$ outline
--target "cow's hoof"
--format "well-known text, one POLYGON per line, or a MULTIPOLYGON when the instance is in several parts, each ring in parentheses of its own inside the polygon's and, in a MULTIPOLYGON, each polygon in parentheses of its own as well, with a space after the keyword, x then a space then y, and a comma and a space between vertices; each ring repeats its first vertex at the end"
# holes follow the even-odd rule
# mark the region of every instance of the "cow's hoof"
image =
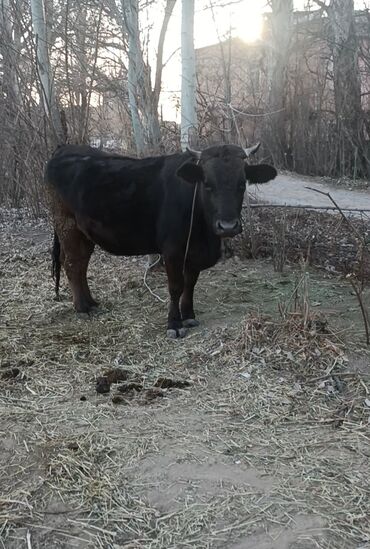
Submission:
POLYGON ((167 337, 171 339, 184 338, 187 332, 186 328, 182 327, 183 328, 171 329, 167 329, 167 337))
POLYGON ((186 328, 190 328, 199 326, 199 321, 193 318, 188 318, 190 319, 183 320, 183 326, 186 328))
POLYGON ((89 301, 79 305, 75 307, 76 312, 79 317, 84 318, 84 315, 89 318, 89 315, 94 315, 99 313, 100 311, 99 305, 96 301, 92 300, 90 301, 89 299, 89 301))
POLYGON ((89 312, 81 311, 77 311, 76 314, 78 319, 83 320, 85 321, 90 320, 90 316, 89 312))

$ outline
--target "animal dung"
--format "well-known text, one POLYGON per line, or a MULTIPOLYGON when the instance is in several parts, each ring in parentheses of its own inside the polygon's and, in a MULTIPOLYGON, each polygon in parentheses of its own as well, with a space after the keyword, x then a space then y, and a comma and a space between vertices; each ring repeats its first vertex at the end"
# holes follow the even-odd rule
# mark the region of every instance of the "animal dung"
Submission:
POLYGON ((177 380, 170 378, 163 377, 159 377, 153 386, 158 387, 163 389, 174 388, 185 388, 190 386, 192 384, 188 381, 184 380, 177 380))
POLYGON ((130 371, 124 369, 118 368, 112 368, 103 372, 103 376, 107 378, 110 384, 116 383, 127 380, 130 374, 130 371))
POLYGON ((19 368, 14 367, 4 370, 1 374, 1 378, 5 380, 13 379, 17 377, 20 373, 20 372, 19 368))
POLYGON ((96 383, 96 392, 100 394, 105 394, 110 392, 110 385, 109 379, 105 376, 101 376, 97 378, 96 383))
POLYGON ((117 389, 119 392, 124 393, 134 390, 136 391, 140 391, 143 389, 143 385, 139 383, 135 382, 128 382, 118 386, 117 389))

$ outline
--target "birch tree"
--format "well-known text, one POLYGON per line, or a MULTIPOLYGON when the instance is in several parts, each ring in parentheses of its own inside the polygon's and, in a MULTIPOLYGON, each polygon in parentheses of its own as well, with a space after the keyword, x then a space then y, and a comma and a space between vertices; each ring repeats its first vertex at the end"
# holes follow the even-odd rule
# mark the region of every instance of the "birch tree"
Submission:
POLYGON ((135 142, 138 155, 142 155, 148 152, 158 152, 161 138, 158 111, 158 107, 162 81, 163 61, 163 52, 165 39, 169 21, 177 0, 166 0, 165 9, 158 42, 154 87, 151 80, 151 68, 148 62, 144 62, 144 54, 141 42, 139 23, 139 0, 121 0, 122 13, 124 22, 124 30, 127 34, 128 48, 128 88, 130 108, 135 142))
POLYGON ((158 115, 158 108, 162 82, 162 74, 164 65, 163 56, 165 39, 169 22, 173 12, 177 0, 167 0, 166 2, 164 15, 158 40, 156 66, 154 87, 151 89, 151 85, 147 86, 151 91, 150 96, 150 104, 148 120, 149 140, 151 145, 154 150, 158 149, 161 137, 158 115))
POLYGON ((1 50, 3 61, 3 85, 8 98, 10 97, 15 106, 20 103, 20 94, 17 70, 17 48, 14 42, 13 37, 14 31, 10 4, 10 0, 1 0, 0 5, 0 28, 2 28, 3 35, 1 42, 1 50))
POLYGON ((145 147, 144 132, 142 122, 139 113, 138 96, 144 68, 141 52, 139 28, 138 8, 138 0, 121 0, 122 14, 124 21, 124 29, 127 33, 128 39, 128 92, 131 118, 137 155, 142 156, 145 152, 145 147))
POLYGON ((184 151, 188 145, 192 146, 196 145, 196 130, 197 126, 196 105, 196 74, 194 44, 194 0, 182 0, 181 46, 182 73, 181 92, 181 147, 184 151))
POLYGON ((21 104, 20 94, 17 70, 17 47, 13 38, 14 34, 14 28, 13 15, 9 0, 0 0, 0 52, 2 60, 2 74, 0 90, 0 103, 2 107, 0 114, 0 124, 2 132, 0 160, 0 171, 7 176, 9 189, 15 188, 17 183, 19 172, 16 159, 17 141, 17 130, 19 131, 18 117, 21 104))
POLYGON ((35 48, 35 53, 39 80, 41 95, 45 111, 49 119, 56 143, 64 143, 65 137, 61 121, 60 113, 57 104, 49 57, 48 45, 47 28, 45 14, 45 8, 43 0, 30 0, 31 14, 35 48))

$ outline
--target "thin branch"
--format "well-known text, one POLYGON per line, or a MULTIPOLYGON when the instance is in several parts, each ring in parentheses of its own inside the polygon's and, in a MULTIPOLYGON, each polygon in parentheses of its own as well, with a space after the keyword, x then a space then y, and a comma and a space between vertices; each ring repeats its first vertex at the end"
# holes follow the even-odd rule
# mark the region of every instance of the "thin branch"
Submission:
POLYGON ((155 83, 153 92, 156 105, 158 105, 159 95, 160 95, 162 75, 163 65, 163 55, 164 43, 169 21, 171 17, 174 7, 176 3, 176 0, 167 0, 165 10, 165 14, 163 20, 159 38, 158 43, 157 61, 156 66, 155 83))
MULTIPOLYGON (((353 225, 345 215, 340 207, 328 192, 321 191, 317 189, 309 187, 305 187, 308 189, 328 197, 332 202, 336 208, 337 208, 343 219, 355 236, 361 241, 362 247, 361 269, 363 269, 363 265, 364 257, 363 252, 365 249, 368 254, 369 251, 366 240, 353 225)), ((369 333, 369 320, 367 311, 364 305, 363 299, 362 297, 363 287, 359 289, 353 280, 352 275, 346 278, 348 278, 351 285, 355 293, 358 300, 362 315, 364 323, 366 338, 366 342, 368 346, 370 344, 369 333)))
POLYGON ((363 243, 365 248, 369 251, 366 243, 363 237, 358 231, 352 224, 343 212, 343 210, 332 197, 330 193, 329 192, 325 192, 311 187, 305 187, 306 189, 311 190, 318 193, 328 197, 334 205, 341 215, 343 219, 352 231, 363 243))
POLYGON ((327 11, 329 7, 329 6, 325 4, 322 0, 314 0, 315 3, 323 10, 327 12, 327 11))
POLYGON ((368 346, 370 344, 369 327, 369 321, 368 314, 363 302, 362 295, 362 291, 358 289, 354 281, 351 277, 348 277, 350 283, 355 293, 358 300, 361 311, 363 318, 365 330, 366 338, 366 342, 368 346))

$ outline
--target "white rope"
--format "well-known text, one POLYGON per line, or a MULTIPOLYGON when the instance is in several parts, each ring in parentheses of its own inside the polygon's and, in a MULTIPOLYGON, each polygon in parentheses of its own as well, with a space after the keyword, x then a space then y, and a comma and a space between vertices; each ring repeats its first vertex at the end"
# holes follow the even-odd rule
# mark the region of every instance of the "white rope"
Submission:
MULTIPOLYGON (((192 231, 193 223, 194 219, 195 203, 198 187, 198 182, 197 182, 194 190, 192 206, 190 222, 189 230, 186 247, 183 264, 183 276, 185 273, 185 267, 188 253, 190 244, 190 240, 192 231)), ((199 159, 197 163, 198 165, 199 161, 199 159)))
POLYGON ((228 105, 231 110, 239 114, 244 116, 255 117, 261 117, 268 116, 279 113, 286 110, 285 108, 284 108, 274 111, 263 113, 256 114, 254 113, 247 113, 239 110, 234 107, 229 103, 228 105))
POLYGON ((151 289, 146 280, 148 271, 153 267, 158 264, 161 258, 161 254, 158 254, 158 258, 157 259, 154 263, 150 264, 149 265, 149 261, 148 264, 145 270, 143 280, 144 285, 150 293, 150 294, 161 302, 166 304, 166 300, 162 298, 151 289))

